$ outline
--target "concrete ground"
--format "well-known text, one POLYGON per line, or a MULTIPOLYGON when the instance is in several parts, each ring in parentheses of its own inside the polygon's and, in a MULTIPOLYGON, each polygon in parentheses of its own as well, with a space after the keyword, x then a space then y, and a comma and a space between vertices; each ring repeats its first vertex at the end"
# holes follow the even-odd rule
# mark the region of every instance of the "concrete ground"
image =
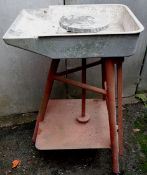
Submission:
MULTIPOLYGON (((111 150, 86 150, 54 151, 39 151, 35 149, 34 145, 31 140, 35 123, 34 120, 36 116, 36 113, 29 113, 31 114, 16 115, 5 117, 0 117, 0 175, 107 175, 111 174, 111 150), (11 162, 15 159, 21 159, 21 165, 15 169, 11 169, 11 162)), ((138 104, 126 105, 124 107, 124 131, 125 139, 124 144, 125 150, 124 155, 120 162, 121 162, 121 168, 125 175, 147 175, 147 115, 147 109, 140 103, 136 103, 138 104)))

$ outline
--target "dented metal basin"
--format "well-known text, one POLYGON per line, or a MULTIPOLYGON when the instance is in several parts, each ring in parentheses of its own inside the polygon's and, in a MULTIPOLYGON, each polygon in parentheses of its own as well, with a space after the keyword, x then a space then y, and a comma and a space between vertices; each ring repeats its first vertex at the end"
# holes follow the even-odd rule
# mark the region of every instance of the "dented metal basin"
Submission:
POLYGON ((144 29, 143 25, 139 21, 127 6, 118 4, 95 4, 93 5, 64 5, 50 6, 44 9, 28 9, 22 10, 19 15, 3 37, 4 41, 8 44, 14 46, 33 52, 53 58, 77 58, 110 57, 126 57, 131 55, 135 52, 136 44, 140 34, 144 29), (95 21, 102 21, 103 25, 102 31, 98 29, 92 30, 93 26, 92 23, 90 27, 86 32, 77 30, 74 32, 69 32, 66 27, 61 26, 61 19, 76 14, 83 16, 88 16, 92 17, 95 21))

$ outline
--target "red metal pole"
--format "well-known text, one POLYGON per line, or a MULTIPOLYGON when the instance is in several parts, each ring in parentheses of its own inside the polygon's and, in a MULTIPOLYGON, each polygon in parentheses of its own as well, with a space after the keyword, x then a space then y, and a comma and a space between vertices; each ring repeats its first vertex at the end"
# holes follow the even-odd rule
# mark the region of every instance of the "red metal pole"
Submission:
POLYGON ((107 104, 109 116, 110 135, 111 141, 112 156, 113 172, 117 174, 119 173, 119 156, 118 141, 118 137, 116 123, 116 115, 115 98, 115 72, 113 59, 106 59, 105 62, 106 79, 107 85, 107 104))
POLYGON ((34 132, 33 136, 32 141, 35 142, 36 138, 39 125, 39 122, 42 121, 43 121, 47 106, 49 97, 51 93, 52 88, 54 80, 53 78, 57 70, 58 66, 60 60, 58 59, 54 60, 52 60, 48 75, 45 88, 43 97, 39 111, 39 112, 36 123, 34 132))
MULTIPOLYGON (((82 109, 81 116, 84 117, 85 117, 86 103, 85 105, 86 101, 86 89, 83 89, 82 87, 82 109)), ((82 83, 86 83, 86 59, 82 59, 82 83)))
POLYGON ((122 106, 122 61, 124 60, 120 59, 117 64, 117 88, 118 104, 118 127, 119 143, 119 154, 122 155, 123 155, 123 121, 122 106))

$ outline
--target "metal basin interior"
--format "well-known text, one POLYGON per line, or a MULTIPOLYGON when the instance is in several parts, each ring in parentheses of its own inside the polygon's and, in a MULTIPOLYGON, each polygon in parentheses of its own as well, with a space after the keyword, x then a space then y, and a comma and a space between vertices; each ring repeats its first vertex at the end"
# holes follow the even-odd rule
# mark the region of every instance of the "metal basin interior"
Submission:
POLYGON ((55 36, 86 35, 96 35, 119 34, 130 34, 139 33, 144 30, 142 25, 128 7, 124 5, 112 4, 96 4, 94 5, 71 5, 65 6, 61 5, 55 6, 49 6, 48 8, 42 9, 25 9, 21 11, 21 12, 17 18, 11 26, 5 35, 4 38, 34 38, 46 36, 55 36), (104 19, 109 18, 110 23, 108 28, 99 32, 95 33, 74 33, 68 32, 59 25, 60 18, 63 16, 73 15, 71 14, 91 15, 96 17, 94 18, 99 18, 99 16, 104 19))
POLYGON ((32 9, 22 10, 21 12, 14 22, 10 27, 6 33, 3 38, 6 43, 10 45, 43 55, 53 59, 60 58, 58 59, 71 58, 84 58, 107 57, 127 57, 135 53, 136 48, 136 44, 140 34, 144 29, 142 25, 139 21, 127 6, 115 4, 96 4, 94 5, 63 5, 49 6, 48 8, 40 9, 32 9), (96 20, 101 18, 104 20, 108 19, 108 27, 105 28, 105 30, 101 30, 97 32, 84 33, 80 33, 68 32, 67 30, 60 26, 60 21, 63 16, 67 16, 77 14, 84 16, 93 16, 96 20))

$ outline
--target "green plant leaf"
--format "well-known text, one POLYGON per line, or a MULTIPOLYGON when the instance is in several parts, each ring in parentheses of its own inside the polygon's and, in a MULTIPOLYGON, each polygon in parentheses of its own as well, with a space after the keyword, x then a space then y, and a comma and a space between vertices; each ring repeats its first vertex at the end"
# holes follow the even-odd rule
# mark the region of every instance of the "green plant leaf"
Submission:
POLYGON ((135 97, 137 98, 142 102, 143 102, 144 105, 147 109, 147 96, 144 94, 136 94, 135 97))

